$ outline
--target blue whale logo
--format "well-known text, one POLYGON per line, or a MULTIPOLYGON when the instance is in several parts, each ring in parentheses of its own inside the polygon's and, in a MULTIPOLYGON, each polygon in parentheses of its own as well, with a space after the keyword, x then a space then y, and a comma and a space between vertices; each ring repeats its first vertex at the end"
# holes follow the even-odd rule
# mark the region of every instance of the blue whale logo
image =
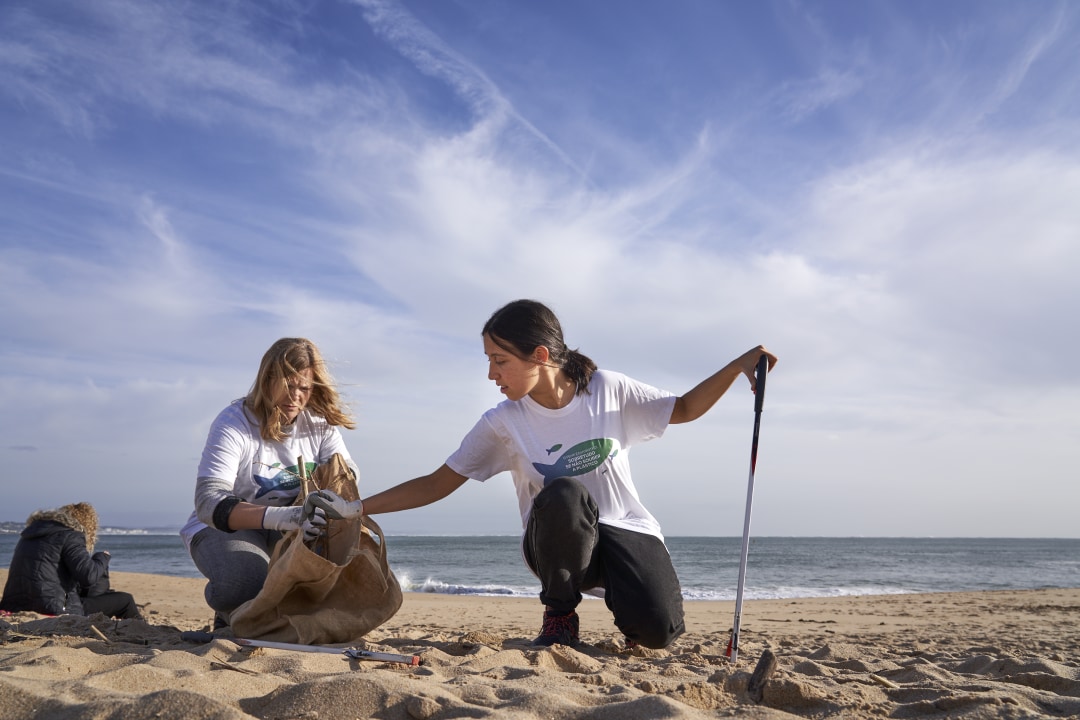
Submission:
MULTIPOLYGON (((552 480, 561 477, 572 477, 585 474, 596 469, 610 457, 614 457, 618 450, 613 451, 615 440, 605 438, 589 440, 575 445, 562 454, 554 464, 533 463, 533 467, 543 476, 545 485, 552 480)), ((551 450, 557 449, 562 446, 556 445, 551 450)))
POLYGON ((267 499, 279 502, 283 500, 290 502, 295 498, 299 490, 300 481, 295 471, 280 466, 276 464, 270 468, 279 471, 272 477, 263 477, 257 474, 253 474, 253 478, 259 487, 255 498, 262 498, 269 495, 267 499))

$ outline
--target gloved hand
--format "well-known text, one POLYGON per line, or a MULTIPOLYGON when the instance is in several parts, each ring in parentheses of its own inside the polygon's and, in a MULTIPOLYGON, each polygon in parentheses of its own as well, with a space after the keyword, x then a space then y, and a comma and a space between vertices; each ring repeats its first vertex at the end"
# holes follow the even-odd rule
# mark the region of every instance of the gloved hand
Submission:
POLYGON ((264 509, 262 524, 262 528, 286 532, 299 529, 305 520, 303 507, 299 506, 278 507, 271 506, 264 509))
POLYGON ((328 490, 319 490, 308 495, 303 506, 304 516, 319 511, 324 511, 326 518, 338 520, 349 519, 363 515, 363 504, 361 500, 347 501, 332 491, 328 490))
POLYGON ((270 529, 286 532, 299 529, 303 531, 305 542, 314 538, 327 526, 327 513, 323 508, 306 503, 302 506, 274 507, 267 507, 264 511, 262 525, 264 529, 270 529))
POLYGON ((305 519, 301 526, 304 542, 309 543, 317 539, 327 526, 327 519, 325 511, 319 507, 315 507, 310 516, 305 519))

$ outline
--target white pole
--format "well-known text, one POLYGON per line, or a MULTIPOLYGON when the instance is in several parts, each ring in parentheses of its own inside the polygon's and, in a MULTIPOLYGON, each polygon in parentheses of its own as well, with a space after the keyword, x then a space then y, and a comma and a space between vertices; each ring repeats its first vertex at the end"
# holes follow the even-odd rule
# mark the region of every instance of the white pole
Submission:
POLYGON ((737 663, 741 616, 749 542, 755 472, 761 414, 764 400, 765 380, 768 369, 768 357, 763 354, 759 359, 756 370, 755 389, 755 417, 751 453, 751 457, 740 560, 734 619, 731 635, 726 655, 732 664, 737 663))

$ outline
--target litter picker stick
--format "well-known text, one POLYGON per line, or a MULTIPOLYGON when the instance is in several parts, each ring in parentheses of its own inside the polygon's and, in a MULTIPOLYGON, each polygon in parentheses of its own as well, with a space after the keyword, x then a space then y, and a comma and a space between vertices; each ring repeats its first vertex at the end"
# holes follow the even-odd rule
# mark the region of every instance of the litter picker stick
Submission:
POLYGON ((263 647, 283 650, 337 654, 342 654, 351 659, 401 663, 417 667, 423 663, 418 655, 409 655, 368 651, 355 648, 338 648, 315 645, 311 645, 237 638, 217 638, 209 632, 181 632, 181 639, 196 642, 210 642, 216 639, 228 640, 240 646, 263 647))
MULTIPOLYGON (((327 535, 329 527, 328 523, 319 532, 317 536, 310 542, 310 546, 313 552, 321 557, 327 557, 329 551, 326 546, 327 535)), ((308 492, 308 481, 309 477, 303 455, 302 454, 297 457, 297 473, 301 482, 301 492, 305 494, 308 492)))
POLYGON ((756 370, 755 391, 755 414, 744 524, 734 619, 733 625, 726 656, 732 664, 737 663, 741 613, 749 542, 755 471, 760 423, 765 391, 766 376, 768 371, 768 358, 763 353, 759 359, 756 370))

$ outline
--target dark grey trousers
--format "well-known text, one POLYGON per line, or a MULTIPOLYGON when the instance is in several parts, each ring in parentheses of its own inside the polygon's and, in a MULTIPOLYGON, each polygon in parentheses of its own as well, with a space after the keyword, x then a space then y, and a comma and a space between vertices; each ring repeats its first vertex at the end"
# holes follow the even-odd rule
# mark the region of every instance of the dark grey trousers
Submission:
POLYGON ((549 482, 534 500, 524 539, 525 560, 542 582, 540 601, 556 612, 570 612, 581 602, 581 590, 603 587, 606 606, 612 611, 616 626, 630 639, 646 647, 663 649, 685 631, 681 588, 667 549, 659 539, 651 535, 599 524, 597 505, 580 482, 571 478, 560 478, 549 482))
POLYGON ((227 533, 208 526, 197 533, 192 539, 190 545, 191 556, 198 569, 209 581, 204 590, 204 596, 209 607, 226 615, 258 594, 266 580, 270 555, 282 536, 281 532, 270 530, 243 530, 227 533))

